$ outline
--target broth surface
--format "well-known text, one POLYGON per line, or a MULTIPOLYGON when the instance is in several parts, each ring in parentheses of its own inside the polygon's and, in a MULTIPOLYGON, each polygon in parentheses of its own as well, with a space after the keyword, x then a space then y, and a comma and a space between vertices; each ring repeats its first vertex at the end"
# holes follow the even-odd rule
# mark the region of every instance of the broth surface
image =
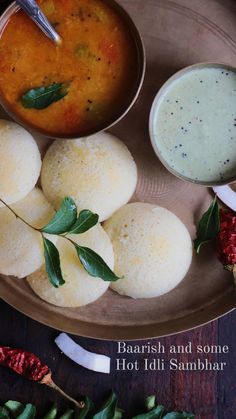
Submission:
POLYGON ((103 126, 124 110, 131 94, 132 81, 135 76, 137 60, 135 45, 121 17, 111 7, 100 0, 37 0, 40 6, 63 40, 61 44, 57 45, 50 41, 28 17, 24 12, 20 11, 16 13, 11 17, 0 38, 0 93, 4 102, 8 109, 13 111, 20 120, 53 136, 72 136, 79 133, 83 135, 90 131, 103 126), (24 108, 20 100, 22 95, 30 89, 51 85, 55 83, 65 83, 69 93, 62 99, 41 110, 24 108))

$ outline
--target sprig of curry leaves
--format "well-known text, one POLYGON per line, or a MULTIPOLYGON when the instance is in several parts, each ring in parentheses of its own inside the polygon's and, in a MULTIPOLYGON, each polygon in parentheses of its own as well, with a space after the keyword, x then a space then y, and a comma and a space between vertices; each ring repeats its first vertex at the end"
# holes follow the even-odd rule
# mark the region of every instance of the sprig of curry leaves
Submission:
POLYGON ((68 94, 68 86, 64 83, 54 83, 48 86, 42 86, 30 89, 23 94, 20 99, 21 103, 24 108, 31 108, 35 109, 40 110, 44 109, 51 105, 51 104, 60 100, 68 94))
MULTIPOLYGON (((68 409, 62 416, 58 416, 58 411, 55 405, 46 413, 43 419, 96 419, 121 419, 125 412, 117 407, 118 401, 116 394, 113 391, 105 403, 99 410, 96 410, 92 401, 87 397, 84 398, 84 408, 79 410, 68 409)), ((34 419, 36 414, 36 407, 31 404, 23 405, 22 403, 15 401, 9 401, 3 405, 5 406, 0 407, 0 419, 34 419)), ((132 418, 133 419, 194 419, 196 415, 185 412, 167 412, 163 405, 156 405, 156 396, 150 396, 154 402, 154 405, 148 410, 146 406, 146 411, 132 418)))
POLYGON ((120 279, 109 267, 102 258, 96 252, 89 248, 81 246, 73 240, 73 236, 72 235, 85 233, 97 224, 99 220, 99 216, 88 209, 82 210, 78 215, 76 205, 74 201, 71 197, 65 197, 60 207, 48 224, 41 228, 36 228, 30 224, 20 216, 7 204, 1 199, 0 200, 14 215, 31 228, 39 232, 42 237, 44 248, 45 266, 48 277, 52 285, 56 288, 62 286, 65 282, 61 267, 59 251, 52 241, 43 235, 45 234, 52 235, 56 235, 68 241, 74 246, 80 262, 89 275, 99 278, 105 281, 113 282, 120 279))
POLYGON ((206 243, 215 239, 220 229, 220 210, 219 205, 217 200, 217 196, 216 195, 207 211, 202 215, 202 217, 199 222, 197 229, 196 239, 194 241, 194 248, 198 254, 199 253, 202 246, 206 243))

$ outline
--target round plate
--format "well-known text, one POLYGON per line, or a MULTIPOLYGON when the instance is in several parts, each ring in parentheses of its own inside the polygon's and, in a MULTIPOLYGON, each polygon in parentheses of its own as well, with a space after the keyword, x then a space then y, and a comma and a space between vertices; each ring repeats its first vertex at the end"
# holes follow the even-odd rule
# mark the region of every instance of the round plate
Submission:
MULTIPOLYGON (((236 7, 235 0, 197 0, 181 0, 177 1, 161 0, 124 0, 120 3, 126 7, 141 30, 147 50, 147 74, 143 89, 136 105, 132 110, 112 131, 126 143, 133 154, 138 166, 139 176, 137 191, 133 200, 154 203, 167 208, 175 213, 186 225, 194 239, 197 221, 212 199, 211 191, 206 188, 182 181, 166 171, 153 152, 148 135, 148 118, 152 102, 160 86, 176 71, 185 66, 198 62, 210 61, 221 62, 236 65, 236 7)), ((109 290, 104 296, 94 303, 82 308, 72 309, 57 308, 42 301, 32 292, 25 280, 2 277, 0 284, 0 296, 20 311, 37 320, 55 328, 75 334, 96 338, 115 340, 149 338, 179 332, 200 325, 226 313, 236 307, 236 297, 231 274, 223 270, 212 248, 207 246, 200 256, 194 256, 190 271, 182 283, 171 292, 159 298, 134 300, 119 295, 109 290)), ((42 138, 37 140, 42 150, 47 147, 48 141, 42 138)))

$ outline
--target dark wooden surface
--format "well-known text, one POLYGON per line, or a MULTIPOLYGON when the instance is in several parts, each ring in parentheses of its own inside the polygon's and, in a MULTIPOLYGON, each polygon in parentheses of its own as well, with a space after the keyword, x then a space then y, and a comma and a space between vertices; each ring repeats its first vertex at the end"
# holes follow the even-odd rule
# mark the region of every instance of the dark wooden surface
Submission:
MULTIPOLYGON (((129 418, 142 408, 145 396, 155 393, 159 401, 171 409, 187 410, 197 413, 197 418, 206 419, 236 419, 236 340, 235 336, 236 324, 236 311, 230 314, 220 320, 190 332, 150 341, 154 344, 160 341, 167 349, 170 344, 186 345, 190 340, 194 346, 198 344, 206 345, 219 344, 230 346, 230 354, 226 356, 212 355, 205 355, 208 360, 222 359, 227 362, 227 366, 223 372, 179 372, 172 371, 150 372, 116 371, 117 343, 74 337, 75 340, 91 351, 95 351, 106 354, 112 357, 112 370, 109 376, 88 371, 78 366, 61 354, 53 342, 58 332, 27 318, 23 315, 18 313, 5 303, 0 302, 0 344, 21 347, 36 353, 51 367, 55 381, 66 391, 77 398, 82 394, 88 395, 99 405, 113 387, 119 398, 121 407, 125 409, 129 418)), ((39 413, 43 414, 54 401, 58 402, 61 409, 67 404, 52 391, 42 386, 28 381, 1 367, 0 374, 0 400, 17 399, 25 402, 30 400, 37 405, 39 413)), ((180 362, 191 361, 195 359, 195 355, 181 354, 177 356, 180 362)), ((140 361, 148 355, 129 355, 125 357, 130 361, 137 359, 140 361)), ((149 355, 150 360, 154 355, 149 355)), ((169 358, 168 353, 164 357, 169 358)))
MULTIPOLYGON (((236 325, 236 312, 232 313, 218 321, 192 331, 174 336, 151 341, 154 345, 159 341, 167 347, 171 344, 185 345, 190 341, 195 345, 199 344, 206 345, 220 344, 229 346, 230 354, 224 357, 217 355, 206 355, 208 360, 216 361, 222 359, 227 362, 227 366, 223 372, 176 372, 167 370, 160 372, 127 372, 116 371, 115 364, 117 356, 117 343, 75 337, 75 340, 91 351, 95 351, 106 354, 112 357, 112 370, 110 375, 97 374, 86 370, 78 366, 61 354, 55 345, 54 340, 58 332, 29 319, 18 313, 5 303, 0 302, 0 344, 22 347, 39 355, 52 369, 55 381, 66 391, 76 398, 83 393, 89 396, 99 405, 113 388, 120 400, 120 407, 126 410, 128 418, 142 410, 144 398, 148 395, 156 393, 159 402, 165 404, 166 408, 193 411, 200 419, 236 419, 236 339, 235 335, 236 325)), ((51 390, 37 384, 27 381, 5 369, 0 368, 0 402, 9 399, 17 399, 23 402, 30 401, 36 404, 40 415, 45 412, 52 402, 56 401, 62 410, 67 404, 51 390)), ((179 361, 191 361, 195 359, 195 355, 178 355, 179 361)), ((147 355, 126 355, 127 360, 132 361, 136 359, 140 361, 147 355)), ((0 13, 9 2, 8 0, 1 0, 0 7, 0 13)), ((153 354, 148 357, 153 358, 153 354)), ((168 358, 168 354, 164 357, 168 358)))

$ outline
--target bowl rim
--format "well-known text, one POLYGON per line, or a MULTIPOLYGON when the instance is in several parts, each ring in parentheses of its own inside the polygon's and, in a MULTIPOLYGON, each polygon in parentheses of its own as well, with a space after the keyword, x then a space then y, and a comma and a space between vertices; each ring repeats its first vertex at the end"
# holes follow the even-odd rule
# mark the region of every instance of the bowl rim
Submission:
POLYGON ((162 98, 165 94, 167 90, 173 83, 181 78, 181 77, 195 69, 200 69, 209 67, 214 68, 222 68, 227 69, 236 73, 236 67, 226 63, 222 62, 202 62, 193 64, 185 67, 176 72, 169 78, 165 82, 158 91, 153 101, 150 112, 149 119, 149 135, 153 149, 158 158, 167 170, 175 176, 180 179, 184 181, 207 187, 211 187, 227 185, 236 182, 236 174, 230 178, 226 180, 222 181, 211 182, 207 181, 200 181, 186 177, 181 174, 177 171, 172 168, 163 157, 160 152, 157 143, 155 140, 154 130, 154 125, 156 110, 162 98))
MULTIPOLYGON (((0 95, 0 104, 7 113, 13 120, 32 132, 48 138, 59 139, 72 139, 81 138, 97 134, 103 131, 108 130, 123 119, 134 105, 142 88, 146 71, 146 53, 144 43, 140 32, 129 13, 115 0, 102 0, 102 2, 106 4, 116 12, 119 14, 133 41, 137 56, 137 68, 135 80, 126 103, 118 112, 105 123, 99 125, 97 129, 88 130, 87 132, 64 136, 59 134, 55 136, 44 130, 38 129, 36 126, 29 124, 19 117, 15 113, 4 101, 0 95)), ((0 16, 0 36, 12 15, 19 11, 21 8, 17 5, 16 1, 13 1, 0 16)))

